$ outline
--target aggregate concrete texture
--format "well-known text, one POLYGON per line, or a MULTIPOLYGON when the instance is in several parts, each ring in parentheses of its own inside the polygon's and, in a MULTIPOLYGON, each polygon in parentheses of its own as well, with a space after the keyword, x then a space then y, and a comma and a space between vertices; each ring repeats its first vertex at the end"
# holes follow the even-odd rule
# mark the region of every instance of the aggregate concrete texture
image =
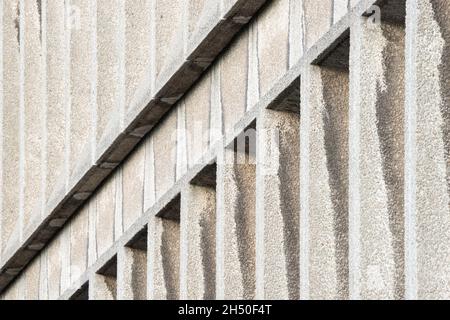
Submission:
POLYGON ((0 290, 2 299, 349 299, 444 299, 450 297, 448 259, 450 255, 448 105, 450 101, 448 54, 450 4, 436 0, 371 0, 271 1, 256 15, 264 1, 213 0, 167 1, 133 0, 96 1, 72 0, 59 3, 52 1, 1 1, 3 71, 1 75, 1 148, 0 290))

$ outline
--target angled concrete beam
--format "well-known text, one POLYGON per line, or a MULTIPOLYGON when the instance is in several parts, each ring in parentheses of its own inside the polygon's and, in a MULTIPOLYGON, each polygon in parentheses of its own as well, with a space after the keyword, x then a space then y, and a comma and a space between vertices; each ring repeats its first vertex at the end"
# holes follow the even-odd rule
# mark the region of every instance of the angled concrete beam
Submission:
MULTIPOLYGON (((93 160, 92 153, 92 142, 90 136, 84 139, 83 135, 91 133, 92 129, 85 128, 85 124, 79 122, 80 116, 84 110, 90 114, 83 119, 90 119, 92 108, 88 110, 78 108, 71 110, 72 117, 70 127, 78 139, 72 139, 70 158, 74 159, 75 154, 85 153, 89 155, 75 167, 71 168, 73 172, 71 185, 69 191, 62 187, 60 191, 54 191, 57 195, 48 209, 48 214, 43 218, 34 231, 29 233, 23 241, 14 241, 15 245, 7 254, 0 270, 0 290, 4 289, 11 279, 11 275, 6 274, 24 267, 38 251, 28 251, 27 246, 35 242, 46 243, 63 225, 55 226, 55 218, 59 221, 67 220, 86 200, 112 170, 121 162, 143 137, 180 98, 192 85, 238 32, 263 5, 266 0, 254 0, 252 1, 236 1, 223 13, 219 21, 215 21, 200 30, 197 45, 184 54, 184 58, 177 62, 175 67, 164 77, 165 81, 157 85, 154 93, 144 94, 135 101, 136 107, 130 107, 130 113, 125 116, 123 131, 114 137, 97 158, 93 160), (79 141, 90 141, 85 147, 80 149, 79 141)), ((73 47, 72 61, 80 58, 86 58, 87 64, 79 63, 72 64, 74 68, 90 65, 95 59, 84 57, 94 51, 85 50, 81 52, 78 47, 73 47)), ((78 93, 72 103, 90 107, 90 101, 85 101, 88 96, 82 93, 85 87, 72 87, 78 93)), ((78 70, 72 77, 72 83, 80 77, 93 74, 89 71, 78 70)), ((87 45, 91 38, 87 35, 82 39, 73 33, 72 43, 78 39, 87 45)), ((13 17, 11 21, 11 41, 16 41, 13 17)), ((95 18, 95 10, 91 15, 81 12, 83 18, 95 18)), ((94 2, 90 2, 81 8, 91 8, 94 2)), ((80 0, 74 0, 72 4, 81 4, 80 0)), ((86 83, 92 84, 93 79, 88 78, 86 83)), ((93 132, 92 139, 97 135, 93 132)), ((14 11, 4 10, 9 13, 14 11)), ((18 53, 14 53, 16 59, 18 53)), ((13 45, 9 48, 18 47, 13 45)))

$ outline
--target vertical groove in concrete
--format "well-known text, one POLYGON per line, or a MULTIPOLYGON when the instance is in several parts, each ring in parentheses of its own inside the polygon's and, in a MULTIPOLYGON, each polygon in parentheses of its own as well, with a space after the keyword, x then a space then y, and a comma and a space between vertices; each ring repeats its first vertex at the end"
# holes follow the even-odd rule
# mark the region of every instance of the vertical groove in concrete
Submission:
POLYGON ((242 147, 246 135, 250 140, 250 144, 253 149, 248 153, 243 150, 235 152, 232 147, 224 150, 223 158, 218 160, 217 185, 223 185, 223 188, 217 188, 217 251, 218 255, 217 264, 217 278, 224 282, 218 284, 217 299, 255 299, 256 282, 255 267, 255 183, 256 178, 255 151, 255 129, 250 129, 239 139, 242 147))
POLYGON ((117 256, 117 300, 146 300, 147 296, 147 255, 146 251, 127 247, 123 247, 119 249, 117 256))
POLYGON ((257 124, 257 158, 256 191, 256 221, 257 229, 256 233, 257 277, 257 298, 268 299, 299 299, 299 205, 299 183, 300 151, 299 114, 268 110, 260 115, 257 124))
POLYGON ((24 146, 24 197, 23 201, 24 218, 23 223, 24 231, 28 226, 33 225, 33 220, 38 223, 41 217, 41 185, 43 142, 44 106, 42 102, 44 99, 44 94, 42 84, 44 80, 42 62, 42 32, 40 22, 42 13, 41 8, 36 1, 24 1, 24 36, 23 40, 24 56, 24 98, 24 146))
POLYGON ((1 216, 2 238, 2 254, 5 255, 8 247, 14 244, 17 239, 18 232, 14 232, 16 227, 19 199, 19 180, 17 174, 19 170, 19 134, 18 130, 19 122, 19 30, 18 1, 4 1, 2 14, 3 52, 3 85, 2 142, 3 151, 2 156, 2 177, 1 181, 2 185, 2 212, 1 216))
POLYGON ((450 45, 450 26, 448 20, 450 5, 446 2, 430 0, 418 1, 410 0, 407 6, 407 62, 406 79, 407 83, 406 124, 406 151, 407 167, 405 168, 406 180, 405 204, 406 208, 406 278, 407 288, 406 297, 410 299, 448 299, 450 295, 448 283, 450 274, 448 260, 450 255, 449 184, 449 141, 448 137, 449 127, 449 68, 448 57, 450 45))
POLYGON ((301 148, 300 156, 301 160, 300 214, 301 237, 300 242, 302 246, 300 263, 303 269, 299 283, 305 282, 302 286, 301 297, 305 299, 346 299, 348 295, 348 171, 347 163, 348 157, 348 74, 342 70, 335 70, 318 67, 310 67, 307 73, 308 77, 302 77, 302 90, 300 138, 301 148))
POLYGON ((358 273, 356 280, 359 284, 359 288, 355 288, 354 297, 360 297, 364 299, 401 299, 404 295, 404 227, 403 223, 404 211, 403 199, 404 181, 403 169, 404 161, 404 68, 404 27, 384 23, 372 24, 362 17, 352 28, 350 68, 352 76, 358 73, 355 78, 351 77, 351 90, 355 90, 351 100, 351 159, 359 159, 350 163, 350 172, 355 173, 350 181, 352 192, 357 188, 358 196, 350 192, 350 201, 355 205, 349 210, 352 217, 357 216, 359 221, 358 232, 353 234, 359 248, 358 258, 359 264, 354 266, 358 273))
POLYGON ((147 274, 148 288, 147 297, 151 300, 175 300, 179 299, 179 291, 180 287, 179 280, 180 244, 180 222, 181 221, 151 216, 148 229, 148 259, 147 274))
POLYGON ((180 263, 180 298, 191 300, 214 299, 216 295, 216 288, 215 247, 216 193, 214 189, 210 187, 189 185, 182 193, 181 197, 180 228, 181 226, 180 235, 181 252, 180 263))

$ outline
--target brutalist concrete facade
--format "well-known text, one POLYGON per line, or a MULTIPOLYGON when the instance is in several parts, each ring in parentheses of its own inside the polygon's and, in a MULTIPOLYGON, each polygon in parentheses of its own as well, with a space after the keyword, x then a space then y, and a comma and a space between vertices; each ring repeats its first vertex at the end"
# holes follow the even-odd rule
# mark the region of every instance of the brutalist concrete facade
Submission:
POLYGON ((10 299, 450 299, 450 116, 450 1, 439 0, 1 0, 0 5, 0 155, 0 298, 10 299))

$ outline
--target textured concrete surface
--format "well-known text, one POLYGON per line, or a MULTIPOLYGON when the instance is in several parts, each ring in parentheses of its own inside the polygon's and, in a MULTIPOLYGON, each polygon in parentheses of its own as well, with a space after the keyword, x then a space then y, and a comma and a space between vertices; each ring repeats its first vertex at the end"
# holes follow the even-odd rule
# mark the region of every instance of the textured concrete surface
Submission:
MULTIPOLYGON (((116 1, 113 6, 102 1, 88 2, 75 0, 62 3, 43 1, 26 1, 26 6, 31 9, 32 16, 26 14, 24 1, 8 2, 2 13, 2 25, 6 34, 3 48, 11 48, 16 64, 7 62, 8 69, 1 74, 3 79, 14 73, 17 79, 11 79, 17 91, 11 93, 17 101, 17 109, 8 108, 8 112, 2 111, 2 118, 16 121, 11 130, 15 133, 6 143, 8 149, 11 142, 13 158, 11 172, 17 172, 17 189, 11 195, 5 194, 5 208, 13 203, 18 209, 8 228, 15 237, 9 240, 1 256, 0 285, 2 289, 30 262, 77 211, 129 153, 190 88, 263 4, 266 0, 235 1, 220 9, 217 2, 192 2, 191 13, 185 2, 177 8, 168 3, 145 1, 116 1), (26 121, 32 114, 24 111, 34 105, 25 103, 26 92, 31 98, 31 90, 25 90, 26 70, 42 50, 40 63, 31 65, 47 76, 39 84, 28 81, 27 86, 42 87, 42 105, 49 112, 37 113, 47 123, 37 132, 32 132, 26 121), (33 152, 26 152, 32 144, 39 144, 41 150, 30 150, 41 155, 40 170, 31 165, 33 152), (190 40, 185 33, 189 18, 195 20, 197 7, 202 9, 190 40), (35 197, 41 197, 30 191, 43 184, 39 193, 45 193, 47 202, 34 204, 35 197), (176 32, 173 26, 174 16, 179 16, 178 22, 180 26, 176 32), (158 56, 161 60, 157 86, 154 80, 157 76, 158 56), (163 12, 163 24, 152 18, 163 12), (161 36, 173 39, 156 43, 161 36), (158 51, 157 46, 165 48, 168 52, 158 51), (130 105, 125 115, 126 98, 130 105), (16 130, 22 124, 25 130, 16 130), (38 40, 36 27, 40 27, 38 40), (31 26, 30 33, 24 31, 31 26), (19 10, 19 2, 24 8, 19 10), (43 216, 38 214, 43 209, 43 216)), ((7 90, 4 101, 9 103, 9 89, 2 85, 2 93, 7 90)), ((116 220, 122 220, 120 210, 115 210, 116 220)), ((118 222, 115 232, 120 235, 122 231, 118 222)), ((41 77, 40 72, 29 77, 41 77)), ((4 177, 9 169, 2 171, 4 177)), ((115 205, 120 209, 119 200, 115 205)))
POLYGON ((180 286, 179 282, 180 232, 180 222, 176 220, 167 219, 159 217, 152 217, 149 223, 148 244, 148 254, 147 279, 148 283, 147 290, 147 297, 151 300, 175 300, 179 299, 179 292, 180 286))
MULTIPOLYGON (((203 78, 189 95, 185 98, 185 107, 186 134, 185 138, 187 139, 187 162, 189 167, 191 167, 198 162, 208 148, 209 144, 209 140, 210 116, 211 112, 210 108, 211 94, 211 82, 210 73, 208 73, 203 78)), ((177 164, 179 161, 177 158, 177 164)))
POLYGON ((70 118, 69 126, 70 130, 69 160, 71 181, 77 182, 85 167, 90 166, 92 161, 92 143, 95 139, 95 132, 94 124, 97 118, 95 110, 96 90, 95 83, 97 76, 97 65, 95 41, 96 29, 96 2, 85 0, 71 0, 70 5, 79 12, 79 26, 76 22, 70 29, 70 118))
POLYGON ((262 13, 258 18, 257 24, 258 34, 258 51, 257 55, 259 64, 259 76, 260 94, 263 95, 268 91, 279 77, 284 74, 288 66, 289 60, 289 0, 277 0, 262 13))
POLYGON ((171 113, 160 125, 155 131, 154 136, 153 148, 154 152, 155 183, 155 189, 156 199, 158 199, 172 186, 175 181, 176 175, 176 164, 177 160, 176 156, 177 120, 177 113, 171 113))
POLYGON ((19 41, 19 30, 18 1, 8 1, 3 3, 3 54, 3 77, 2 81, 3 87, 2 144, 2 194, 1 235, 2 241, 1 245, 3 254, 5 253, 7 247, 11 245, 11 242, 18 241, 19 232, 18 230, 19 194, 20 187, 18 174, 19 170, 19 114, 20 96, 19 41))
POLYGON ((220 63, 220 83, 221 101, 223 113, 222 117, 223 121, 223 126, 225 133, 230 132, 236 123, 242 116, 246 109, 247 78, 248 62, 248 32, 243 32, 233 43, 230 49, 225 54, 222 61, 220 63))
POLYGON ((96 14, 97 24, 96 31, 97 45, 96 49, 97 55, 97 95, 96 99, 97 105, 96 141, 104 139, 104 136, 119 129, 120 123, 121 113, 123 113, 125 91, 123 66, 124 68, 123 47, 123 41, 125 38, 125 26, 124 1, 120 0, 108 1, 110 0, 97 0, 97 10, 96 14))
POLYGON ((89 291, 89 300, 116 300, 117 296, 117 282, 116 278, 108 275, 95 274, 90 280, 89 291))
POLYGON ((46 113, 44 95, 45 81, 43 60, 42 33, 41 22, 42 8, 34 1, 26 1, 23 3, 24 15, 24 41, 23 46, 25 63, 23 67, 24 77, 24 85, 23 89, 24 97, 24 115, 23 120, 24 136, 23 157, 24 175, 23 224, 24 229, 28 227, 32 221, 40 218, 42 211, 42 199, 43 195, 42 184, 43 165, 44 131, 44 117, 46 113))
POLYGON ((406 155, 407 159, 406 178, 406 247, 407 271, 406 269, 407 297, 413 299, 448 299, 450 295, 449 286, 449 266, 448 261, 450 254, 449 239, 450 235, 449 204, 449 104, 449 64, 448 59, 450 39, 450 26, 447 17, 450 11, 450 6, 447 2, 424 0, 408 2, 406 37, 407 46, 406 69, 407 82, 406 127, 406 155))
POLYGON ((299 299, 299 217, 300 207, 299 198, 300 190, 299 186, 300 150, 300 119, 298 113, 291 113, 268 110, 260 115, 257 124, 258 141, 257 146, 256 201, 256 268, 257 290, 256 297, 263 299, 299 299))
POLYGON ((352 15, 347 14, 347 1, 272 1, 235 39, 230 48, 223 47, 251 17, 262 1, 225 0, 220 2, 192 0, 172 9, 169 2, 119 1, 108 8, 101 2, 66 1, 66 5, 82 4, 80 28, 65 28, 63 5, 50 2, 19 1, 24 9, 18 11, 14 1, 3 2, 2 23, 2 149, 14 152, 2 158, 2 193, 1 246, 9 249, 1 253, 0 287, 2 299, 99 299, 258 298, 281 299, 412 298, 444 298, 448 296, 448 151, 447 78, 448 4, 430 0, 409 0, 405 31, 405 1, 351 1, 352 15), (48 110, 41 145, 38 132, 17 130, 27 126, 27 110, 36 109, 36 101, 48 110), (239 145, 248 149, 234 149, 230 143, 246 129, 253 135, 256 127, 258 140, 239 145), (29 219, 44 206, 32 204, 45 191, 49 200, 42 218, 29 219), (366 11, 374 2, 381 8, 381 24, 365 23, 375 21, 366 11), (37 162, 27 150, 35 144, 42 160, 37 162), (195 131, 198 124, 201 134, 184 140, 185 132, 195 131), (68 159, 72 158, 72 180, 67 185, 68 159), (38 71, 47 73, 47 80, 37 84, 30 80, 41 77, 38 71), (276 128, 280 134, 278 144, 267 133, 276 128), (160 52, 153 43, 158 37, 166 39, 160 52), (91 158, 97 137, 97 154, 91 158), (30 92, 43 96, 35 101, 30 92), (196 81, 210 63, 212 67, 196 81), (35 160, 41 170, 29 165, 35 160), (200 220, 205 211, 210 220, 200 220), (406 54, 402 44, 406 33, 406 54), (140 237, 148 227, 148 237, 140 237), (197 138, 205 132, 208 139, 197 138))
POLYGON ((255 299, 256 282, 255 257, 255 221, 256 197, 255 188, 256 176, 255 143, 255 129, 250 129, 246 134, 253 137, 253 150, 247 154, 244 150, 238 153, 234 152, 234 147, 226 148, 218 163, 217 170, 217 185, 221 187, 217 188, 217 257, 216 276, 219 280, 216 299, 255 299))
POLYGON ((125 60, 125 67, 126 101, 126 109, 130 107, 133 99, 142 94, 140 91, 149 89, 152 84, 151 62, 152 56, 150 46, 151 46, 152 34, 151 11, 152 1, 148 0, 125 0, 126 30, 124 37, 126 45, 125 60))
MULTIPOLYGON (((98 197, 92 201, 96 206, 95 229, 96 235, 96 249, 98 255, 100 256, 108 250, 114 242, 115 236, 115 226, 118 222, 116 219, 116 208, 117 198, 116 193, 121 191, 117 190, 117 182, 112 176, 102 187, 99 191, 98 197)), ((127 200, 127 205, 130 205, 127 200)), ((134 195, 134 192, 130 193, 134 195)))
POLYGON ((142 145, 130 156, 129 160, 123 169, 123 223, 124 231, 128 229, 131 224, 136 221, 136 219, 142 215, 143 211, 143 197, 144 175, 145 147, 144 149, 142 145))
POLYGON ((147 255, 146 251, 125 247, 118 251, 117 260, 117 300, 145 300, 147 296, 147 255))
POLYGON ((311 48, 319 39, 330 27, 332 22, 333 16, 333 0, 303 0, 303 25, 305 38, 304 39, 304 45, 306 49, 311 48))
POLYGON ((46 96, 47 102, 46 129, 48 133, 46 143, 47 147, 46 152, 47 157, 46 162, 46 200, 51 199, 60 188, 65 186, 65 179, 67 179, 65 152, 67 143, 66 139, 67 113, 67 101, 68 96, 66 93, 68 70, 67 56, 68 48, 66 44, 65 13, 65 7, 63 2, 57 1, 47 1, 46 20, 46 25, 52 28, 47 28, 46 39, 46 80, 47 92, 46 96))
POLYGON ((156 1, 154 5, 155 29, 155 52, 154 63, 156 64, 155 69, 157 82, 164 80, 159 77, 165 77, 165 73, 170 66, 170 64, 180 58, 184 52, 184 46, 183 46, 185 34, 183 30, 185 21, 184 17, 186 4, 194 1, 175 2, 166 0, 156 1))
POLYGON ((216 280, 215 256, 216 244, 215 238, 216 204, 216 197, 215 188, 193 185, 187 188, 181 196, 180 231, 181 256, 180 257, 180 298, 192 300, 214 299, 216 294, 216 280))
POLYGON ((348 158, 348 74, 338 70, 334 70, 313 66, 302 76, 301 102, 300 149, 300 234, 301 256, 300 299, 346 299, 348 295, 348 172, 347 164, 348 158))
MULTIPOLYGON (((89 206, 85 206, 78 214, 70 223, 70 283, 76 282, 86 270, 88 266, 88 251, 89 241, 88 237, 89 217, 89 206)), ((100 226, 103 224, 97 224, 100 226)))
POLYGON ((355 264, 353 270, 355 281, 352 291, 352 296, 367 299, 400 299, 404 293, 403 272, 404 266, 403 185, 404 175, 403 171, 404 155, 404 76, 404 27, 386 24, 373 25, 363 18, 355 23, 351 38, 355 44, 351 49, 350 68, 352 82, 351 86, 350 139, 351 160, 349 169, 351 173, 350 214, 355 224, 352 234, 355 238, 354 257, 355 264))

